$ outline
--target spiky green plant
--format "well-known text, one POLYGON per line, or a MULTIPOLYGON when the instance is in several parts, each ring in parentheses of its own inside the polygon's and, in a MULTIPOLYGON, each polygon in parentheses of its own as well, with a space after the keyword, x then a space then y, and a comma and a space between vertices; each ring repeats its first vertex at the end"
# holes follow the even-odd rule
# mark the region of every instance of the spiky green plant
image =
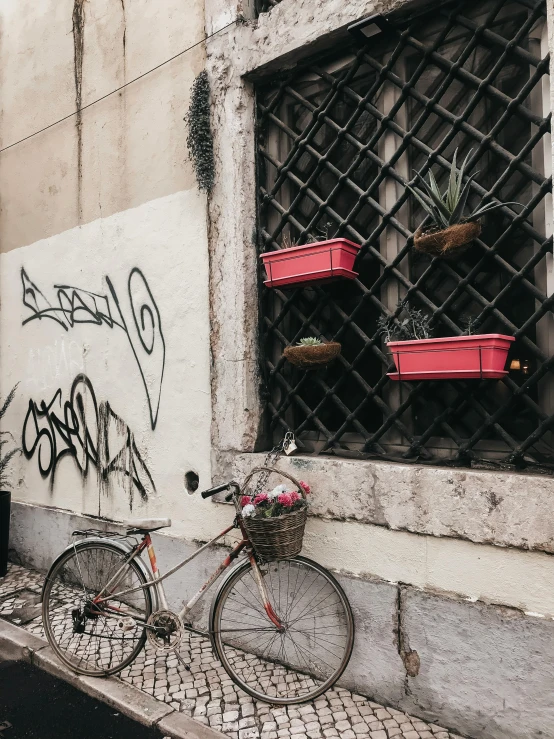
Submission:
POLYGON ((317 346, 322 345, 323 342, 319 339, 315 337, 307 337, 300 339, 300 341, 296 344, 299 346, 317 346))
MULTIPOLYGON (((5 489, 8 482, 7 476, 7 472, 10 462, 15 455, 20 452, 20 448, 16 448, 4 453, 4 446, 9 443, 8 439, 0 438, 0 489, 5 489)), ((0 409, 0 421, 2 420, 15 396, 17 384, 8 395, 1 408, 0 409)), ((13 438, 10 432, 2 430, 0 433, 0 437, 9 436, 13 438)))
POLYGON ((466 317, 468 318, 463 318, 461 322, 465 329, 462 335, 466 335, 470 336, 475 334, 478 323, 478 318, 471 316, 466 317))
POLYGON ((464 184, 463 180, 468 160, 472 152, 470 151, 459 169, 456 168, 457 153, 457 148, 454 153, 450 171, 448 185, 444 193, 441 194, 436 178, 430 169, 428 183, 419 173, 415 173, 422 189, 416 189, 407 184, 408 188, 433 220, 434 224, 439 228, 445 228, 464 221, 473 221, 481 216, 505 205, 519 205, 523 207, 521 203, 512 201, 505 203, 488 203, 484 205, 480 205, 468 215, 464 216, 471 183, 479 172, 477 172, 469 176, 464 184))
POLYGON ((432 337, 431 317, 425 314, 421 310, 413 308, 408 301, 404 300, 398 303, 397 310, 400 309, 400 313, 396 317, 394 313, 378 318, 378 329, 379 333, 383 334, 386 342, 394 341, 417 340, 426 339, 432 337))

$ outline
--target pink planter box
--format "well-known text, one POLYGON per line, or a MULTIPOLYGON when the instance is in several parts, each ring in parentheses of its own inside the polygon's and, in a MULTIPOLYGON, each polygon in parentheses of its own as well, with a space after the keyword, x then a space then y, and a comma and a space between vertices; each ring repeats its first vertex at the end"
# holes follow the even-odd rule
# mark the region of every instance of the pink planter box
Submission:
POLYGON ((514 338, 506 335, 494 334, 482 334, 484 335, 463 336, 406 341, 396 341, 387 343, 395 362, 397 371, 387 375, 393 380, 416 380, 501 378, 507 374, 505 367, 508 351, 514 338))
POLYGON ((359 274, 353 270, 354 261, 358 253, 360 246, 344 238, 338 238, 325 241, 313 243, 265 253, 261 255, 268 279, 263 283, 269 287, 281 287, 309 283, 320 283, 339 278, 355 279, 359 274))

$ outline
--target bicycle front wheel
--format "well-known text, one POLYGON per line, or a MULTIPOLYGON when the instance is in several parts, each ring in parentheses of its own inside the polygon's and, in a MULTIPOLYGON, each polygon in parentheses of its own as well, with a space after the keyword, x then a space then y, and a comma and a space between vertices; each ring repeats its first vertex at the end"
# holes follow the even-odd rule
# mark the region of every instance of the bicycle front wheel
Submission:
POLYGON ((354 623, 351 608, 343 590, 336 580, 325 568, 306 558, 298 556, 292 559, 265 563, 260 567, 272 608, 283 625, 279 631, 267 615, 251 564, 248 560, 234 569, 214 599, 210 616, 210 627, 214 649, 226 670, 235 683, 256 699, 280 705, 307 702, 331 688, 343 673, 351 655, 354 639, 354 623))
MULTIPOLYGON (((65 553, 53 566, 45 582, 42 607, 43 625, 49 642, 58 657, 77 673, 92 676, 103 676, 115 674, 131 663, 143 648, 146 637, 145 623, 152 611, 151 594, 147 588, 94 605, 94 599, 124 565, 127 553, 109 542, 91 542, 83 541, 65 553)), ((114 586, 116 593, 143 585, 147 581, 138 565, 133 561, 124 567, 114 586)))

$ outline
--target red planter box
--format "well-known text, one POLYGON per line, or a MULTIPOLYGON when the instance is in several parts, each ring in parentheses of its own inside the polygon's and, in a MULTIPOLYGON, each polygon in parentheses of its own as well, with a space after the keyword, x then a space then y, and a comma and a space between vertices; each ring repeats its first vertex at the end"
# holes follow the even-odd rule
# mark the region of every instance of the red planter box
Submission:
POLYGON ((358 253, 360 246, 344 238, 338 238, 325 241, 298 246, 266 253, 261 255, 268 279, 263 283, 269 287, 280 287, 310 283, 320 283, 340 278, 355 279, 359 274, 353 270, 354 261, 358 253))
POLYGON ((406 341, 396 341, 387 343, 395 362, 397 371, 387 375, 393 380, 419 380, 501 378, 507 374, 505 367, 508 351, 514 338, 506 335, 496 334, 482 334, 484 335, 463 336, 406 341))

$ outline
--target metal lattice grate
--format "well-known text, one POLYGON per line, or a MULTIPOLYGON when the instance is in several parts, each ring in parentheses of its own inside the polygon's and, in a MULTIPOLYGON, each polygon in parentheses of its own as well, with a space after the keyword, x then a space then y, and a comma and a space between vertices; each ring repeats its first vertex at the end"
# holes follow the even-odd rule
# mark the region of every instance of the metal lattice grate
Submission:
POLYGON ((261 13, 270 11, 274 7, 282 0, 256 0, 255 5, 256 15, 259 15, 261 13))
POLYGON ((259 89, 259 227, 261 251, 278 250, 285 239, 306 243, 312 233, 346 237, 362 246, 357 262, 358 279, 294 290, 262 289, 262 361, 267 390, 268 427, 276 438, 292 429, 307 450, 340 454, 359 454, 466 465, 485 459, 517 466, 554 464, 554 347, 550 117, 546 14, 544 2, 504 1, 464 2, 435 9, 394 30, 372 37, 364 48, 351 45, 287 73, 283 79, 259 89), (505 333, 516 337, 510 357, 521 365, 500 381, 391 382, 385 375, 392 362, 376 324, 380 316, 398 312, 397 303, 404 298, 430 314, 439 336, 462 335, 466 319, 475 320, 479 333, 505 333), (456 147, 460 157, 470 153, 470 172, 478 171, 470 196, 474 203, 520 201, 525 209, 507 205, 485 218, 481 236, 466 253, 454 259, 434 259, 413 250, 411 236, 424 215, 405 187, 417 170, 424 176, 431 167, 443 185, 456 147), (282 357, 283 348, 310 334, 343 343, 342 357, 324 370, 306 372, 293 367, 282 357))

